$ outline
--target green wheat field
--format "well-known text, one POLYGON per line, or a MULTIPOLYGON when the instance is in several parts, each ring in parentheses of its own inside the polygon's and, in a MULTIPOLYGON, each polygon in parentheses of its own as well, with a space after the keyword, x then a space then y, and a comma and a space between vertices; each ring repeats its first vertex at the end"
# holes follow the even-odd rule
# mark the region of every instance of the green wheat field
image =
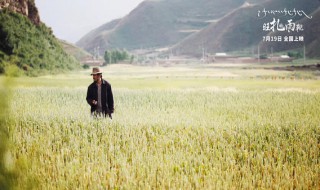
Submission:
POLYGON ((9 79, 0 76, 2 95, 2 99, 9 102, 1 104, 3 109, 1 115, 6 134, 6 148, 3 154, 4 172, 9 180, 8 184, 15 189, 320 189, 320 90, 319 71, 277 71, 264 68, 270 65, 224 64, 189 64, 191 65, 153 66, 112 65, 103 68, 103 75, 112 85, 115 102, 115 113, 112 120, 101 118, 91 118, 88 105, 85 100, 87 87, 92 81, 89 70, 79 72, 34 78, 21 77, 9 79))

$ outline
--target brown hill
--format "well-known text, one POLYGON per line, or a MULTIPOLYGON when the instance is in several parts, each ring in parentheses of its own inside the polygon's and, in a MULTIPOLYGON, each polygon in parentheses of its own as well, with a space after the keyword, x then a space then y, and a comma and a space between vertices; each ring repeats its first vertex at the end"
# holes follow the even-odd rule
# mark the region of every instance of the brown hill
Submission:
MULTIPOLYGON (((149 0, 143 2, 135 9, 117 23, 112 29, 101 27, 95 30, 95 32, 88 34, 75 44, 91 52, 94 47, 100 47, 101 53, 103 53, 105 49, 116 48, 136 49, 158 47, 170 46, 182 40, 193 33, 201 30, 216 20, 222 17, 243 4, 245 0, 227 0, 223 1, 219 0, 200 0, 196 1, 192 0, 180 0, 162 1, 164 0, 154 1, 149 0)), ((249 0, 252 2, 261 2, 266 0, 249 0)))

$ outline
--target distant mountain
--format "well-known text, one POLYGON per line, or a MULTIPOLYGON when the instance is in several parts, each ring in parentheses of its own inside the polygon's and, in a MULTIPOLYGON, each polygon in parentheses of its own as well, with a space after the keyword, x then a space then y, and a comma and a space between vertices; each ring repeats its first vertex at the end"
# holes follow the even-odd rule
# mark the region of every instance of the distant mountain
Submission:
MULTIPOLYGON (((104 53, 105 49, 124 48, 127 50, 170 47, 170 53, 177 55, 202 56, 203 52, 213 54, 217 52, 244 51, 256 51, 259 43, 261 46, 261 51, 268 51, 270 44, 263 43, 263 36, 272 35, 269 31, 263 30, 264 24, 271 22, 273 18, 280 16, 270 13, 273 11, 298 11, 302 10, 308 15, 312 14, 320 5, 320 0, 228 0, 224 1, 218 0, 147 0, 142 3, 125 17, 106 24, 94 30, 85 36, 76 44, 90 52, 95 48, 99 47, 100 53, 104 53), (258 16, 259 10, 262 15, 264 10, 271 12, 264 17, 258 16)), ((305 30, 307 50, 311 50, 318 45, 317 36, 317 31, 313 29, 309 23, 314 23, 318 21, 316 13, 313 19, 303 21, 305 30)), ((293 23, 304 19, 305 15, 299 16, 283 16, 282 14, 281 19, 292 20, 293 23)), ((277 47, 273 47, 274 51, 282 49, 278 43, 277 47)), ((310 57, 320 53, 310 53, 310 57)))
POLYGON ((107 37, 119 23, 121 20, 122 19, 117 19, 105 24, 90 32, 83 37, 76 43, 78 45, 77 46, 81 47, 86 50, 92 53, 94 53, 95 48, 101 46, 101 48, 105 48, 108 47, 108 41, 107 37))
MULTIPOLYGON (((191 34, 201 30, 212 22, 222 17, 243 4, 245 0, 196 0, 148 0, 143 2, 135 9, 122 19, 114 21, 98 28, 88 34, 81 39, 76 44, 90 52, 95 47, 100 47, 101 53, 106 49, 117 48, 125 48, 129 50, 134 49, 170 46, 182 40, 191 34)), ((250 0, 250 2, 261 2, 265 0, 250 0)))

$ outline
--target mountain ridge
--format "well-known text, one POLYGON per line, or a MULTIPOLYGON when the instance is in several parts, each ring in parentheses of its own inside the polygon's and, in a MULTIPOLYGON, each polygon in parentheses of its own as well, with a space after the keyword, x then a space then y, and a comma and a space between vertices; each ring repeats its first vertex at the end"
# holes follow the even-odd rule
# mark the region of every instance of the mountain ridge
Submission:
MULTIPOLYGON (((292 9, 295 8, 304 10, 309 14, 313 12, 320 4, 319 0, 308 0, 304 1, 300 0, 257 0, 245 1, 241 0, 231 1, 218 1, 202 0, 197 2, 191 1, 173 0, 175 1, 145 1, 123 18, 111 29, 106 30, 102 28, 95 29, 96 36, 85 35, 80 41, 75 44, 89 51, 94 47, 100 47, 101 54, 107 49, 122 48, 130 50, 139 49, 144 49, 169 48, 171 53, 178 55, 201 56, 204 50, 209 53, 236 51, 246 49, 257 52, 257 46, 262 41, 262 37, 270 33, 262 30, 262 25, 268 21, 257 18, 258 10, 265 8, 268 10, 280 10, 284 8, 292 9), (238 36, 233 33, 237 32, 238 36)), ((300 20, 294 17, 294 21, 300 20)), ((320 56, 311 54, 309 56, 320 56)))

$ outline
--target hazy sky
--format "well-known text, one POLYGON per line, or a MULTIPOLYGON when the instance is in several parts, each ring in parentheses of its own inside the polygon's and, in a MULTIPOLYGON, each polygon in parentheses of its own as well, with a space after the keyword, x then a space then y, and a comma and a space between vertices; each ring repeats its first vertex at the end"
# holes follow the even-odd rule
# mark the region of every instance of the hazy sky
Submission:
POLYGON ((130 13, 136 6, 144 0, 35 0, 40 16, 41 21, 45 23, 47 26, 52 28, 55 35, 59 38, 74 43, 86 34, 92 30, 114 19, 120 18, 130 13))

